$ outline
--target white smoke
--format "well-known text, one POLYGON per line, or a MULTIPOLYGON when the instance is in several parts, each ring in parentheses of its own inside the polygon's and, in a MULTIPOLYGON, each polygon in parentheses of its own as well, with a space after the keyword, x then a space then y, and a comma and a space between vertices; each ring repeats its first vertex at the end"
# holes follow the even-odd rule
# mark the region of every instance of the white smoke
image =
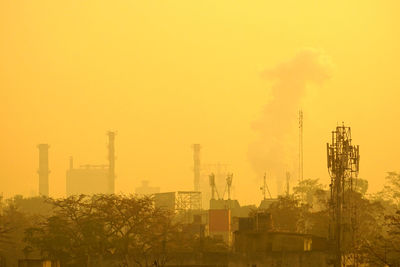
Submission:
POLYGON ((262 77, 272 83, 271 89, 270 87, 272 99, 264 108, 258 120, 253 123, 252 127, 258 134, 258 139, 253 143, 249 145, 248 156, 253 168, 260 177, 266 171, 275 178, 284 179, 286 170, 291 167, 293 172, 297 162, 298 146, 297 130, 298 112, 301 100, 305 93, 307 85, 312 83, 319 86, 330 77, 331 65, 330 61, 326 54, 316 49, 303 49, 292 59, 262 73, 262 77))

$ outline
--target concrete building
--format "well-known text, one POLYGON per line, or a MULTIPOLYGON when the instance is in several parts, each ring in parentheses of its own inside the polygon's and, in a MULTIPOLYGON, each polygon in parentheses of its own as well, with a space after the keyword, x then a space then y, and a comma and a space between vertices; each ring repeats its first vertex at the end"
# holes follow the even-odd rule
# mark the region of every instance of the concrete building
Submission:
POLYGON ((98 165, 100 166, 92 165, 86 165, 79 168, 75 168, 71 165, 69 170, 67 170, 66 177, 66 190, 67 196, 85 194, 85 195, 100 194, 106 194, 110 192, 109 185, 109 173, 108 168, 104 165, 98 165))
POLYGON ((295 266, 311 266, 328 266, 329 256, 327 252, 328 244, 326 239, 307 234, 294 233, 288 232, 279 232, 274 230, 272 218, 270 214, 266 212, 259 212, 250 218, 239 218, 239 230, 234 232, 234 250, 235 254, 238 259, 233 266, 295 266))
POLYGON ((176 193, 174 192, 165 192, 163 193, 159 193, 155 194, 154 199, 155 206, 156 208, 160 208, 168 210, 172 212, 175 212, 176 204, 176 193))
POLYGON ((209 212, 209 236, 218 239, 222 241, 229 246, 232 244, 231 218, 231 211, 228 209, 210 209, 209 212))

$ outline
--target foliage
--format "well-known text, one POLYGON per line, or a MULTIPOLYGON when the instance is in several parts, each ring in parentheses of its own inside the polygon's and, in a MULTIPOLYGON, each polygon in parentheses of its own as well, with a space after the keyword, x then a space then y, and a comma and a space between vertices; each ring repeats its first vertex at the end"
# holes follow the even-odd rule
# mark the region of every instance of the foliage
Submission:
POLYGON ((13 264, 20 258, 24 257, 23 249, 24 245, 22 241, 24 236, 24 232, 26 228, 31 227, 36 221, 37 217, 33 215, 28 215, 20 211, 20 208, 14 200, 15 199, 9 199, 2 203, 2 209, 0 217, 0 255, 2 264, 7 265, 13 264))
POLYGON ((386 204, 390 205, 394 205, 398 208, 400 208, 400 173, 396 172, 388 172, 386 178, 386 182, 382 191, 379 192, 375 195, 373 197, 378 200, 382 202, 389 202, 386 204))
POLYGON ((111 195, 100 195, 88 196, 82 195, 56 200, 49 200, 56 208, 53 215, 47 218, 38 226, 29 228, 26 232, 26 240, 31 248, 38 248, 44 256, 53 259, 59 259, 65 266, 100 266, 106 262, 108 267, 113 262, 125 266, 149 266, 155 262, 162 266, 168 261, 168 251, 176 237, 177 225, 173 224, 171 214, 163 210, 154 208, 152 199, 148 197, 139 198, 133 196, 111 195))

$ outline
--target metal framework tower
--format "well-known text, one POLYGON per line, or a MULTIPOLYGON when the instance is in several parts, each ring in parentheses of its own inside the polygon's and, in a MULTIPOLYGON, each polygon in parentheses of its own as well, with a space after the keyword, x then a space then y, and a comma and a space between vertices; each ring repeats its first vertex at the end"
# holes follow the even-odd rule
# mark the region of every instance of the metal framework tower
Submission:
POLYGON ((194 144, 193 147, 193 151, 194 169, 194 191, 200 191, 200 173, 201 169, 200 162, 200 151, 201 147, 200 144, 194 144))
POLYGON ((299 176, 299 181, 303 181, 303 111, 301 110, 299 110, 299 176))
MULTIPOLYGON (((327 143, 327 162, 329 173, 331 177, 331 182, 330 186, 331 192, 331 197, 330 206, 331 210, 330 233, 330 240, 333 241, 335 254, 335 267, 340 267, 344 266, 346 258, 354 252, 355 219, 354 212, 355 207, 352 203, 352 197, 354 181, 357 177, 359 169, 359 146, 352 145, 351 132, 351 128, 343 126, 337 126, 335 131, 332 132, 332 144, 327 143)), ((355 261, 355 255, 351 258, 355 261)))
POLYGON ((115 147, 114 143, 115 139, 115 132, 109 131, 108 134, 109 141, 108 144, 108 152, 109 168, 108 193, 110 194, 114 194, 115 192, 115 147))
POLYGON ((39 150, 39 167, 38 171, 39 177, 39 195, 42 196, 49 196, 49 175, 50 171, 49 170, 48 157, 48 153, 49 145, 47 144, 40 144, 37 146, 39 150))
POLYGON ((260 187, 261 192, 262 190, 264 201, 266 198, 266 193, 267 191, 270 197, 270 199, 272 199, 272 195, 270 193, 266 180, 266 173, 264 173, 263 181, 263 185, 264 186, 260 187))
POLYGON ((201 192, 195 191, 178 191, 176 197, 176 209, 178 212, 182 212, 192 210, 201 210, 202 205, 200 204, 202 203, 201 198, 201 192))
POLYGON ((211 199, 215 199, 215 195, 216 193, 219 200, 219 195, 216 187, 215 178, 215 174, 213 173, 212 172, 209 176, 209 182, 211 189, 211 199))

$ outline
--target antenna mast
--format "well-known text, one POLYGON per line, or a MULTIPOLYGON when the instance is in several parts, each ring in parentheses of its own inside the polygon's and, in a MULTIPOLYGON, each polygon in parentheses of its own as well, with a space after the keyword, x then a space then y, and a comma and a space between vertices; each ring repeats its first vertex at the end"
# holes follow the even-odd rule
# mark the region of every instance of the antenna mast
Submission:
POLYGON ((355 232, 355 218, 354 213, 355 207, 352 202, 353 188, 353 179, 356 179, 359 171, 359 146, 352 145, 351 131, 350 127, 337 126, 335 131, 332 131, 332 144, 327 143, 327 162, 329 173, 331 177, 331 182, 330 187, 331 191, 330 210, 330 240, 335 244, 335 267, 342 267, 346 260, 346 256, 352 256, 353 261, 356 262, 356 256, 354 252, 355 246, 354 240, 355 232), (342 241, 350 237, 353 241, 352 247, 342 241))
POLYGON ((263 193, 263 197, 265 201, 266 197, 266 193, 267 191, 270 197, 271 200, 272 198, 272 197, 269 190, 268 186, 266 182, 266 173, 264 173, 263 181, 263 185, 264 186, 260 187, 260 189, 263 193))
POLYGON ((211 199, 215 199, 215 194, 216 192, 218 198, 219 200, 219 195, 216 187, 215 180, 215 174, 213 173, 212 172, 209 176, 209 182, 211 189, 211 199))
POLYGON ((233 175, 231 172, 229 175, 228 173, 226 180, 228 192, 228 200, 232 199, 231 198, 231 189, 233 177, 233 175))
POLYGON ((303 181, 303 112, 300 108, 299 113, 299 172, 298 177, 299 175, 299 181, 303 181))

